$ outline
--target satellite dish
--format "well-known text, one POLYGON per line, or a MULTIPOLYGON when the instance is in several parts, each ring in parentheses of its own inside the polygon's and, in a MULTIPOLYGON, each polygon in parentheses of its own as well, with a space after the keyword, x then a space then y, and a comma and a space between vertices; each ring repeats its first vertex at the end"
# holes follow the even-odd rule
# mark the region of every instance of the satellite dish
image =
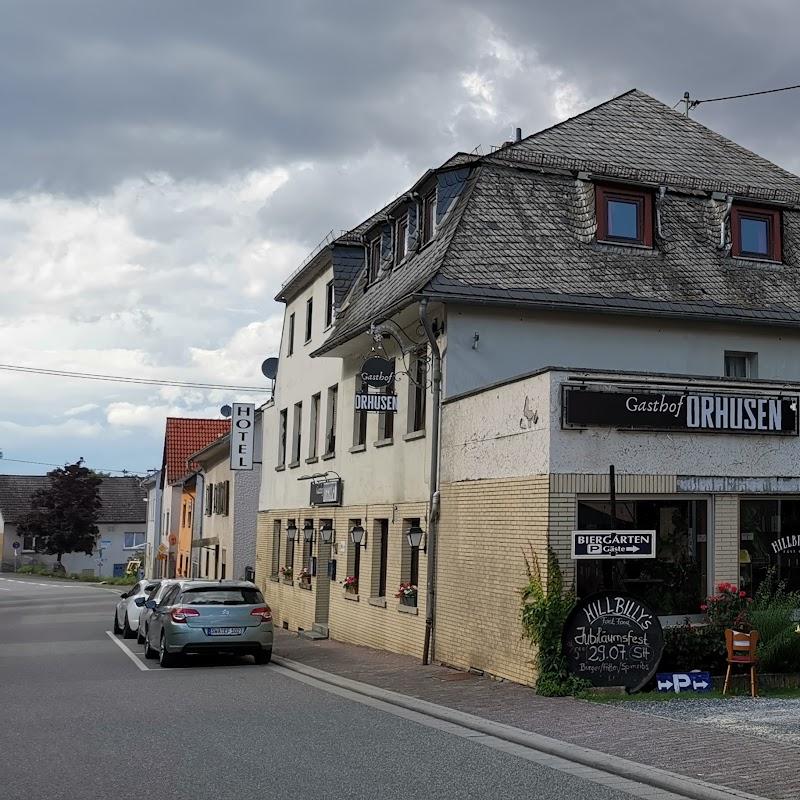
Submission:
POLYGON ((275 356, 267 359, 262 363, 261 368, 262 372, 267 379, 275 380, 277 373, 279 360, 275 356))
POLYGON ((224 418, 229 418, 232 416, 232 407, 227 404, 220 407, 220 412, 224 418))

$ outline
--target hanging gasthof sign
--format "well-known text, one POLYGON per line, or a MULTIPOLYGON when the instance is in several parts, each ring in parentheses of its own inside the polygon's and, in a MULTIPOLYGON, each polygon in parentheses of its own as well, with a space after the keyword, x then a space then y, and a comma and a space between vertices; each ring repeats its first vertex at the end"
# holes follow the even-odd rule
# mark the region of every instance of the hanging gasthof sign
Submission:
POLYGON ((396 413, 398 409, 398 398, 396 394, 381 394, 365 392, 355 392, 355 410, 369 412, 396 413))
POLYGON ((363 362, 359 375, 360 375, 362 386, 367 386, 375 388, 386 388, 393 384, 395 377, 395 363, 393 359, 387 359, 380 357, 370 357, 363 362))

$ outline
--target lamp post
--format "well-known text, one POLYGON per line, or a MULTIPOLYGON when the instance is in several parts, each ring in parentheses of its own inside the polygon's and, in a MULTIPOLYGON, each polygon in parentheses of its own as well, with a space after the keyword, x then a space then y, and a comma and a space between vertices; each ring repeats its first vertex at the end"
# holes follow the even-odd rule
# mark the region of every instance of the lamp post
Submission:
POLYGON ((350 537, 353 544, 357 546, 361 546, 365 539, 365 530, 363 526, 359 523, 351 527, 350 533, 350 537))
POLYGON ((421 546, 424 535, 424 531, 418 523, 413 523, 407 532, 407 542, 412 549, 417 549, 421 546))
POLYGON ((293 519, 287 526, 286 531, 287 538, 292 541, 296 540, 298 530, 293 519))
POLYGON ((306 543, 313 542, 314 536, 314 531, 313 522, 310 520, 305 523, 303 530, 303 538, 306 543))
POLYGON ((330 522, 325 522, 320 529, 320 538, 323 544, 331 544, 333 540, 334 534, 334 530, 330 522))

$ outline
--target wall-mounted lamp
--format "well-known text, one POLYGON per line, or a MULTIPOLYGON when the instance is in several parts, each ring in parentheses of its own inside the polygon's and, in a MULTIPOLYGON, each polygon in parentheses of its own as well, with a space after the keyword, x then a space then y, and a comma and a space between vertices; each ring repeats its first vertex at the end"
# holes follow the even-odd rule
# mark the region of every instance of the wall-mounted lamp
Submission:
POLYGON ((365 529, 360 523, 353 526, 350 531, 350 537, 353 544, 357 546, 361 546, 366 544, 365 539, 365 529))
POLYGON ((408 543, 411 548, 420 548, 425 533, 418 523, 413 523, 407 532, 407 539, 408 543))
POLYGON ((303 530, 303 538, 305 542, 312 542, 314 538, 314 534, 315 532, 312 521, 308 520, 305 524, 303 530))
POLYGON ((325 522, 322 526, 320 530, 320 538, 323 544, 328 544, 332 543, 334 536, 335 532, 330 522, 325 522))
POLYGON ((294 541, 297 536, 298 530, 294 521, 293 520, 288 523, 286 530, 286 534, 288 539, 294 541))

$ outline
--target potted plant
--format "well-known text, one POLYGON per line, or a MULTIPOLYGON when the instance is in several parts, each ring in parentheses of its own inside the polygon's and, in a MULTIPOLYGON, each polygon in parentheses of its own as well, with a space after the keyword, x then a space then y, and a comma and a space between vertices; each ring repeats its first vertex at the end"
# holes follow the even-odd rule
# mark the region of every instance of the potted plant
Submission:
POLYGON ((344 579, 343 583, 345 591, 350 594, 358 594, 358 580, 356 576, 348 576, 344 579))
POLYGON ((417 586, 409 582, 404 582, 400 584, 398 591, 395 593, 395 597, 399 599, 402 605, 417 607, 417 602, 418 590, 417 586))
POLYGON ((306 568, 302 568, 298 573, 297 577, 300 585, 307 588, 311 588, 311 575, 310 571, 306 568))
POLYGON ((292 583, 293 573, 293 568, 288 566, 280 567, 279 573, 284 582, 288 583, 292 583))

